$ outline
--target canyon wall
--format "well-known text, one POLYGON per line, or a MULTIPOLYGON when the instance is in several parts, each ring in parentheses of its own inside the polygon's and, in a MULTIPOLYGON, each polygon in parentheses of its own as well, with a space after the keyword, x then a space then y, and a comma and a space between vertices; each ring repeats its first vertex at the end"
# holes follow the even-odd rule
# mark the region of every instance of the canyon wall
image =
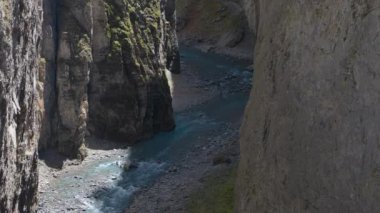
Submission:
POLYGON ((244 4, 243 0, 210 0, 206 1, 200 0, 177 0, 177 25, 179 40, 184 44, 199 48, 205 51, 210 51, 251 60, 253 53, 253 45, 254 37, 249 27, 248 26, 247 19, 244 13, 244 4))
POLYGON ((58 47, 56 55, 56 78, 57 100, 57 134, 56 136, 59 152, 74 157, 82 158, 86 154, 81 152, 80 148, 84 144, 86 132, 88 115, 88 85, 90 77, 90 69, 92 61, 91 36, 92 28, 92 1, 81 1, 61 0, 58 4, 57 12, 58 24, 57 22, 58 32, 58 47))
POLYGON ((139 140, 150 136, 156 132, 174 129, 174 121, 171 103, 171 97, 166 75, 172 73, 178 73, 180 68, 178 47, 175 29, 175 19, 174 0, 139 1, 135 0, 122 1, 112 0, 77 1, 65 0, 57 2, 45 0, 44 4, 45 20, 43 25, 44 35, 42 54, 46 62, 45 105, 45 117, 39 149, 58 148, 59 152, 71 157, 82 158, 86 155, 83 145, 88 135, 124 142, 131 144, 139 140))
POLYGON ((42 92, 43 70, 39 69, 38 52, 38 48, 41 38, 41 17, 42 19, 41 1, 4 0, 0 2, 0 76, 0 212, 34 212, 36 208, 37 178, 37 144, 39 136, 39 125, 41 117, 41 113, 38 108, 42 102, 38 94, 42 92))
POLYGON ((171 72, 178 73, 180 68, 178 46, 175 31, 174 0, 148 1, 87 0, 75 1, 67 0, 57 1, 43 0, 29 1, 15 0, 11 1, 3 0, 0 4, 0 90, 0 212, 35 212, 37 203, 37 146, 42 150, 56 147, 61 153, 70 157, 81 158, 85 156, 83 145, 88 134, 94 134, 101 137, 120 140, 130 143, 149 136, 158 131, 170 130, 174 128, 170 91, 166 76, 171 72))
MULTIPOLYGON (((165 75, 165 71, 174 67, 172 58, 178 53, 175 35, 175 25, 174 12, 166 11, 166 1, 153 1, 131 0, 122 2, 116 1, 95 1, 94 11, 96 19, 93 24, 94 30, 92 46, 94 54, 94 61, 89 88, 90 122, 90 131, 99 136, 114 140, 133 142, 149 136, 155 132, 163 130, 170 130, 174 128, 173 111, 172 112, 170 89, 165 75)), ((176 61, 179 65, 179 56, 176 61)), ((172 70, 176 73, 180 70, 172 70)))
POLYGON ((257 8, 249 12, 257 16, 257 37, 255 53, 255 75, 254 86, 241 131, 241 160, 238 175, 236 212, 379 212, 380 187, 380 150, 379 146, 380 112, 380 84, 378 55, 380 51, 380 13, 378 1, 371 0, 327 1, 297 1, 293 0, 263 1, 254 1, 257 8))

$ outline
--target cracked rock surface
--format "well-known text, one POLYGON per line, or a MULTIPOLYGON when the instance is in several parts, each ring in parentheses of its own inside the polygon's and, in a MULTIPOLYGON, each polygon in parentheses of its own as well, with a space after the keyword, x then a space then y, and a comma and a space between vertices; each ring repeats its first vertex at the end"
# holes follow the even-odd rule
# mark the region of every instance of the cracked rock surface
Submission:
POLYGON ((40 8, 41 1, 4 0, 0 2, 0 75, 0 212, 34 212, 36 208, 37 178, 37 145, 39 134, 38 130, 41 113, 38 108, 39 96, 42 89, 41 77, 42 73, 39 72, 38 47, 41 37, 41 31, 40 27, 42 14, 40 8))

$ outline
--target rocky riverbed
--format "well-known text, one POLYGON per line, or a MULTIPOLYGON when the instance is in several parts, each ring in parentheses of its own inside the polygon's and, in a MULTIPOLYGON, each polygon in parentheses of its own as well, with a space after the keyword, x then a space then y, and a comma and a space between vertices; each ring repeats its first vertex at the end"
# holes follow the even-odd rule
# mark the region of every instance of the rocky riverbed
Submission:
POLYGON ((129 213, 138 213, 143 212, 147 213, 164 212, 176 212, 174 213, 186 212, 186 207, 190 200, 191 194, 202 187, 207 177, 221 170, 225 170, 235 166, 237 162, 239 154, 238 137, 238 129, 236 125, 227 125, 220 130, 211 133, 211 137, 202 138, 206 143, 193 147, 179 162, 175 164, 151 186, 142 189, 133 200, 132 205, 125 211, 129 213))
POLYGON ((191 192, 202 186, 202 179, 213 172, 234 165, 238 157, 238 131, 250 88, 252 73, 248 67, 249 63, 235 61, 231 59, 211 54, 206 54, 196 50, 184 48, 182 52, 182 60, 183 70, 182 74, 171 76, 173 103, 176 112, 177 128, 174 132, 160 134, 152 139, 140 143, 132 147, 91 138, 87 142, 89 156, 82 162, 65 160, 55 153, 47 152, 41 154, 40 167, 40 195, 39 212, 123 212, 127 207, 129 212, 179 212, 184 211, 184 207, 191 192), (135 167, 129 170, 125 170, 122 165, 127 161, 135 163, 135 167))

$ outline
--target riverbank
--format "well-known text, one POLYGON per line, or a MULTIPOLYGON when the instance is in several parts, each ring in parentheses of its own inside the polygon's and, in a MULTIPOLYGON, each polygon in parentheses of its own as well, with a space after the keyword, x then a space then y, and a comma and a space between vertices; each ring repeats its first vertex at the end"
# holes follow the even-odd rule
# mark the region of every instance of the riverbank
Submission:
POLYGON ((198 40, 191 38, 185 39, 181 38, 183 39, 181 42, 183 45, 197 49, 205 53, 209 53, 221 55, 235 59, 242 60, 246 61, 252 64, 253 62, 253 50, 252 52, 254 45, 251 41, 247 40, 244 40, 236 46, 232 47, 221 46, 211 41, 198 40))
POLYGON ((139 212, 149 213, 170 212, 177 213, 190 211, 188 207, 191 201, 192 194, 203 188, 207 183, 207 178, 217 173, 221 173, 226 170, 230 170, 236 167, 239 155, 239 148, 237 140, 238 136, 238 126, 227 126, 222 130, 223 134, 213 133, 220 136, 204 138, 205 142, 202 146, 196 146, 180 161, 158 179, 154 185, 143 189, 135 196, 131 205, 126 211, 129 213, 141 213, 139 212))
POLYGON ((93 138, 89 140, 88 157, 81 163, 57 158, 56 153, 44 153, 43 158, 40 162, 40 195, 39 212, 77 212, 81 211, 96 212, 119 212, 130 206, 130 212, 146 212, 164 209, 168 207, 157 204, 157 199, 163 199, 169 203, 172 209, 184 209, 186 198, 179 201, 180 195, 188 196, 201 185, 202 179, 215 171, 226 169, 236 164, 238 156, 238 131, 245 103, 248 97, 252 73, 244 69, 247 64, 238 64, 229 59, 215 55, 202 53, 191 49, 184 49, 182 56, 184 61, 182 74, 172 76, 173 86, 173 103, 177 119, 177 127, 175 131, 168 133, 162 133, 150 140, 142 142, 131 148, 118 144, 93 138), (132 161, 136 163, 137 169, 126 171, 118 166, 127 161, 132 161), (140 201, 147 209, 143 208, 139 203, 140 201))

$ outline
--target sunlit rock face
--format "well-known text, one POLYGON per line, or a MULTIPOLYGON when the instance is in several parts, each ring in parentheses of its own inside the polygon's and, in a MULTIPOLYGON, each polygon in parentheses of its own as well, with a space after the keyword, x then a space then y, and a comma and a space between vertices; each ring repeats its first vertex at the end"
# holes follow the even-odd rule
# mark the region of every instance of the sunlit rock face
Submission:
POLYGON ((45 0, 44 8, 46 12, 44 25, 43 55, 47 60, 46 72, 50 78, 46 80, 45 87, 51 86, 53 92, 51 96, 45 92, 45 121, 40 146, 42 150, 50 147, 57 148, 62 153, 77 158, 83 158, 85 154, 83 147, 86 137, 90 134, 109 139, 128 143, 132 143, 149 136, 158 131, 170 130, 174 128, 174 122, 171 101, 171 97, 165 70, 178 73, 180 68, 178 47, 175 29, 175 9, 173 0, 137 1, 97 0, 91 1, 83 0, 77 1, 65 0, 56 2, 45 0))
POLYGON ((4 0, 0 2, 0 76, 0 212, 35 212, 36 208, 37 176, 37 143, 39 136, 39 125, 41 116, 39 104, 39 92, 42 92, 42 85, 40 81, 43 73, 39 73, 39 69, 38 48, 41 37, 41 23, 42 15, 40 6, 42 1, 4 0))
POLYGON ((311 1, 279 0, 277 1, 255 1, 257 9, 250 13, 256 13, 258 27, 255 54, 255 75, 254 86, 241 131, 241 158, 237 188, 236 212, 379 212, 380 187, 379 183, 380 153, 379 146, 380 130, 380 88, 378 51, 380 51, 380 13, 378 2, 353 0, 345 1, 311 1))

